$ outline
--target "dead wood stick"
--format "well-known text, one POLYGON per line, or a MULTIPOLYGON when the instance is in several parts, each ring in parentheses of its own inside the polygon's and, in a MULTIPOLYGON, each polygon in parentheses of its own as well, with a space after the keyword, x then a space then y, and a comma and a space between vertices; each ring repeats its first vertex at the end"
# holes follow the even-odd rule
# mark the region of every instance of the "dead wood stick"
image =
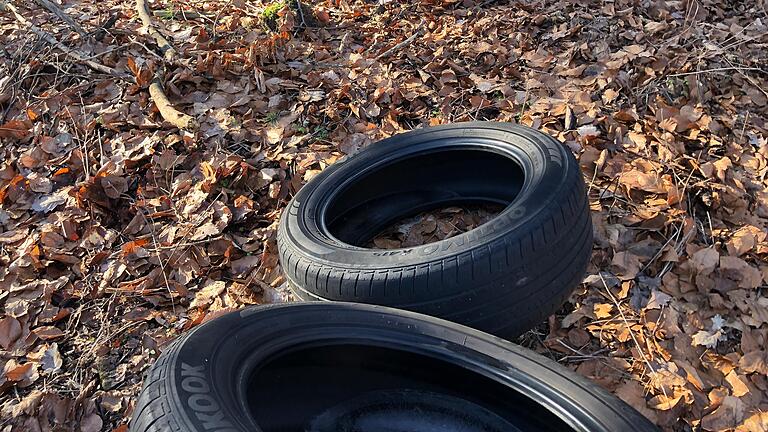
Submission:
POLYGON ((150 96, 157 107, 163 119, 180 129, 191 130, 197 129, 198 125, 194 118, 175 109, 167 97, 164 91, 159 78, 156 76, 151 83, 149 87, 150 96))
MULTIPOLYGON (((149 87, 149 93, 152 100, 157 107, 163 119, 180 129, 193 130, 197 129, 198 125, 194 118, 175 109, 169 100, 162 86, 162 82, 159 73, 155 75, 149 87)), ((167 40, 154 26, 152 20, 150 11, 145 0, 136 0, 136 4, 137 12, 145 29, 155 40, 162 53, 165 60, 170 63, 176 59, 176 51, 167 40)))
POLYGON ((154 26, 152 20, 150 11, 145 0, 136 0, 136 9, 144 27, 150 36, 154 38, 165 59, 170 62, 174 60, 176 56, 176 51, 170 43, 154 26))
POLYGON ((87 55, 78 50, 67 47, 54 38, 55 37, 34 25, 18 13, 18 11, 13 4, 6 2, 0 2, 0 10, 7 10, 22 24, 45 41, 64 52, 64 54, 94 70, 120 78, 130 82, 135 82, 134 78, 127 74, 99 63, 89 60, 87 55))
POLYGON ((36 2, 43 6, 67 24, 83 38, 86 38, 88 33, 76 22, 56 5, 48 0, 36 0, 36 2))

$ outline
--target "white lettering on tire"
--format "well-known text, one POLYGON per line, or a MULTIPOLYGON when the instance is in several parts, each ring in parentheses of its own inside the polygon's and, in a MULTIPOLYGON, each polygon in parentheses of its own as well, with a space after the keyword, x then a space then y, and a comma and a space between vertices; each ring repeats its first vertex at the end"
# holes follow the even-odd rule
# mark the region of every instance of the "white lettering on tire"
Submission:
POLYGON ((203 427, 206 431, 217 432, 239 432, 229 421, 224 419, 224 414, 219 404, 210 393, 210 386, 206 378, 204 366, 191 366, 183 362, 181 364, 181 374, 182 378, 181 385, 182 390, 190 394, 186 401, 187 406, 194 412, 196 418, 201 422, 203 427))

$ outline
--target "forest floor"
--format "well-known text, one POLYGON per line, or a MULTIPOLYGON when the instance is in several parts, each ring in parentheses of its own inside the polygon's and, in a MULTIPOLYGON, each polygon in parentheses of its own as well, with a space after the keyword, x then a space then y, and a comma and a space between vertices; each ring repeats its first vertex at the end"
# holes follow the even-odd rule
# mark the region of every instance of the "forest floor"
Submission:
MULTIPOLYGON (((599 383, 668 431, 768 431, 768 70, 768 6, 765 1, 685 0, 414 1, 302 0, 302 8, 244 0, 151 1, 153 28, 142 24, 134 1, 54 1, 71 20, 69 24, 36 1, 0 3, 0 431, 126 431, 144 373, 172 339, 209 318, 252 304, 288 300, 274 242, 277 221, 287 201, 306 181, 339 158, 384 137, 423 126, 474 120, 494 120, 529 125, 558 139, 580 159, 595 224, 595 242, 587 277, 562 310, 517 341, 599 383)), ((373 241, 378 248, 431 241, 481 223, 487 214, 454 208, 427 215, 373 241)))

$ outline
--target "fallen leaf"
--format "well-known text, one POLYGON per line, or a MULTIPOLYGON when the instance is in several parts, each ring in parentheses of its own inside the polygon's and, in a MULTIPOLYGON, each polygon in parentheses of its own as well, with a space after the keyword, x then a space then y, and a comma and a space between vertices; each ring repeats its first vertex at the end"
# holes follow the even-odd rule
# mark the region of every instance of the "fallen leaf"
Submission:
POLYGON ((646 304, 646 309, 659 309, 664 306, 665 306, 672 300, 672 296, 669 295, 661 291, 657 290, 653 290, 647 305, 646 304))
POLYGON ((10 120, 4 124, 0 125, 0 138, 6 138, 23 139, 30 135, 32 124, 29 120, 10 120))
POLYGON ((732 395, 738 397, 744 396, 750 391, 747 383, 747 379, 743 376, 738 375, 734 369, 729 374, 725 376, 725 379, 729 386, 730 386, 732 395))
POLYGON ((128 183, 126 179, 122 177, 116 176, 106 176, 101 178, 100 179, 101 185, 105 193, 109 198, 116 199, 120 197, 124 193, 128 190, 128 183))
POLYGON ((758 373, 764 375, 768 375, 768 352, 759 350, 760 351, 753 351, 745 354, 739 359, 738 364, 739 370, 745 373, 758 373))
POLYGON ((9 381, 18 382, 27 382, 27 385, 31 384, 31 382, 37 379, 37 364, 30 362, 26 362, 7 371, 6 376, 9 381))
POLYGON ((726 337, 723 328, 725 322, 719 315, 715 315, 712 319, 712 327, 708 330, 701 330, 692 336, 692 345, 697 346, 704 346, 708 348, 715 348, 718 342, 726 339, 726 337))
POLYGON ((8 350, 11 346, 22 334, 22 330, 19 321, 12 317, 6 316, 0 320, 0 345, 4 350, 8 350))
POLYGON ((642 264, 638 256, 626 251, 615 253, 612 261, 612 265, 615 270, 615 273, 623 280, 627 280, 634 279, 640 271, 642 264))
POLYGON ((752 226, 743 227, 736 231, 731 238, 726 244, 728 251, 731 256, 740 256, 752 250, 757 245, 757 236, 764 234, 760 229, 752 226))
POLYGON ((613 314, 613 310, 614 306, 610 304, 594 304, 594 314, 596 318, 601 319, 610 318, 613 314))
POLYGON ((63 337, 65 333, 60 329, 56 327, 52 326, 43 326, 35 328, 31 331, 41 339, 46 340, 54 339, 58 338, 63 337))
POLYGON ((660 178, 655 174, 646 173, 636 169, 621 173, 619 181, 628 188, 643 191, 657 193, 664 193, 668 190, 664 186, 660 178))
POLYGON ((99 415, 95 412, 86 416, 80 423, 80 432, 101 432, 103 425, 103 421, 99 415))
POLYGON ((52 211, 60 205, 66 203, 69 195, 67 189, 63 189, 52 194, 42 195, 36 198, 31 207, 33 211, 44 213, 48 213, 52 211))
POLYGON ((720 257, 716 250, 709 248, 705 248, 695 252, 691 258, 691 262, 698 273, 707 274, 711 272, 718 265, 720 257))
POLYGON ((701 424, 702 428, 707 431, 721 431, 734 428, 740 424, 744 420, 746 408, 744 404, 739 398, 732 396, 726 396, 718 408, 713 412, 707 415, 702 419, 701 424))
POLYGON ((52 343, 45 351, 41 360, 41 363, 43 371, 51 373, 56 372, 62 368, 63 362, 56 343, 52 343))
POLYGON ((0 233, 0 243, 10 244, 18 242, 26 238, 28 234, 28 230, 22 229, 13 230, 0 233))
POLYGON ((737 432, 768 432, 768 411, 762 411, 753 414, 749 417, 740 425, 734 430, 737 432))
POLYGON ((724 274, 730 279, 738 282, 738 286, 742 288, 747 288, 751 289, 759 287, 762 283, 763 279, 762 274, 760 270, 750 265, 743 260, 737 257, 727 256, 722 256, 719 261, 721 272, 724 274))
POLYGON ((683 394, 676 395, 671 397, 669 397, 664 394, 659 394, 648 401, 648 405, 652 408, 663 411, 670 410, 672 409, 679 403, 683 396, 683 394))
POLYGON ((214 299, 226 291, 226 283, 223 281, 214 281, 209 279, 204 286, 199 289, 195 294, 195 297, 190 304, 190 308, 207 308, 214 299))
POLYGON ((43 392, 38 390, 33 390, 23 398, 21 401, 12 405, 4 405, 2 411, 3 418, 13 418, 21 416, 24 414, 33 415, 38 407, 43 396, 43 392))

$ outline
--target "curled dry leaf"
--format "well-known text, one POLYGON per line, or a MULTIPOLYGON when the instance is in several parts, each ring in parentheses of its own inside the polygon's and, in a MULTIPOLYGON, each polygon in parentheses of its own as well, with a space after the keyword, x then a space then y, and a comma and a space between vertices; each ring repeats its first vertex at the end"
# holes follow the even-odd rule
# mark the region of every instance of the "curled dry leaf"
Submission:
POLYGON ((738 367, 741 372, 746 373, 757 373, 768 376, 768 352, 762 350, 758 350, 744 354, 738 361, 738 367))
POLYGON ((697 346, 704 346, 708 348, 715 348, 719 342, 726 339, 723 327, 724 327, 725 322, 720 315, 715 315, 712 319, 712 327, 708 330, 700 330, 692 336, 692 345, 697 346))

